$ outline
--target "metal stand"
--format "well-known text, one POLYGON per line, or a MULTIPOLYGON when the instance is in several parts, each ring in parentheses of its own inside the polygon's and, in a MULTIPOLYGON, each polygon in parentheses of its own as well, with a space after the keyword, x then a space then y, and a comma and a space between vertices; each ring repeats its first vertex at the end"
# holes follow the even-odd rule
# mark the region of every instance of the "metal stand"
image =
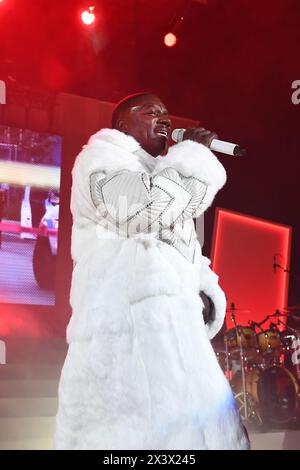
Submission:
POLYGON ((244 412, 244 419, 248 419, 248 408, 247 397, 246 382, 245 369, 244 356, 244 352, 242 342, 242 333, 240 329, 236 326, 237 335, 239 335, 240 341, 240 359, 242 378, 242 383, 244 407, 243 406, 244 412))
MULTIPOLYGON (((236 333, 237 341, 239 337, 239 348, 240 360, 242 379, 242 402, 243 400, 242 406, 240 409, 241 416, 244 420, 248 419, 248 405, 246 385, 245 367, 244 358, 244 353, 242 341, 243 334, 241 329, 237 326, 234 311, 235 307, 233 302, 231 305, 231 320, 234 324, 236 333), (241 409, 243 411, 243 415, 242 413, 241 409)), ((226 369, 229 378, 229 358, 228 345, 225 340, 226 364, 226 369)), ((241 397, 240 392, 234 397, 240 401, 241 397)))

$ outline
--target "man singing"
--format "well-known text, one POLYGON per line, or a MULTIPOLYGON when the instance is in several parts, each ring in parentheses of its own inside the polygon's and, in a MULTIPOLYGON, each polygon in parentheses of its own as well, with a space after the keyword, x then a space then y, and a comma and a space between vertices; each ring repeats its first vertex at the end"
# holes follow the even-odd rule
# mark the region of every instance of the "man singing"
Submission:
POLYGON ((230 387, 219 366, 210 341, 222 326, 226 307, 225 296, 218 284, 218 279, 209 266, 209 260, 203 256, 196 236, 193 219, 201 215, 211 204, 217 191, 225 184, 226 174, 223 167, 208 147, 215 134, 200 128, 187 129, 183 141, 167 149, 171 123, 165 106, 159 98, 149 93, 139 93, 123 99, 114 109, 111 129, 103 129, 92 136, 77 158, 73 170, 71 208, 73 216, 72 251, 74 266, 70 299, 73 313, 66 333, 69 346, 60 381, 56 436, 56 449, 180 449, 184 450, 211 449, 247 449, 249 444, 239 417, 230 387), (203 318, 203 298, 208 299, 215 305, 206 325, 203 318))

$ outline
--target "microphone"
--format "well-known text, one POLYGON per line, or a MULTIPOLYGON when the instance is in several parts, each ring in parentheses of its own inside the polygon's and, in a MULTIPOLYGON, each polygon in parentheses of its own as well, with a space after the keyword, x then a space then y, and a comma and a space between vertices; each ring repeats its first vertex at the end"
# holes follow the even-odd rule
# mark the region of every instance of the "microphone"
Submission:
MULTIPOLYGON (((211 150, 234 156, 243 156, 246 154, 246 150, 240 147, 239 145, 216 139, 213 139, 210 145, 211 150)), ((171 136, 172 140, 177 143, 178 142, 182 142, 184 133, 187 130, 182 128, 183 129, 174 129, 171 136)))

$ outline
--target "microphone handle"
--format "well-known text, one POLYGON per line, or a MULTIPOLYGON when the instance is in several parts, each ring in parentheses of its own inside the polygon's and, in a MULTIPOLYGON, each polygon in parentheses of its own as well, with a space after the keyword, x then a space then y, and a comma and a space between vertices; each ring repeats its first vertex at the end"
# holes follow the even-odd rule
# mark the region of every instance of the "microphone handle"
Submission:
POLYGON ((216 139, 213 139, 210 145, 210 149, 213 151, 221 152, 222 153, 235 156, 244 156, 246 152, 245 150, 240 147, 236 144, 216 139))

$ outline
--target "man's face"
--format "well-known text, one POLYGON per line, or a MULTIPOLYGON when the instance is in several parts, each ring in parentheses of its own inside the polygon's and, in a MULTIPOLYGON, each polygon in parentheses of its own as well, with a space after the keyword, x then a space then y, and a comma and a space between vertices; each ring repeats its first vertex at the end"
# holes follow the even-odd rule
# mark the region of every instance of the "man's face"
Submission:
POLYGON ((119 129, 134 137, 140 144, 142 148, 154 157, 166 153, 168 146, 168 141, 170 134, 170 130, 171 122, 166 107, 158 97, 150 95, 144 95, 137 98, 136 102, 122 113, 122 127, 119 129))

